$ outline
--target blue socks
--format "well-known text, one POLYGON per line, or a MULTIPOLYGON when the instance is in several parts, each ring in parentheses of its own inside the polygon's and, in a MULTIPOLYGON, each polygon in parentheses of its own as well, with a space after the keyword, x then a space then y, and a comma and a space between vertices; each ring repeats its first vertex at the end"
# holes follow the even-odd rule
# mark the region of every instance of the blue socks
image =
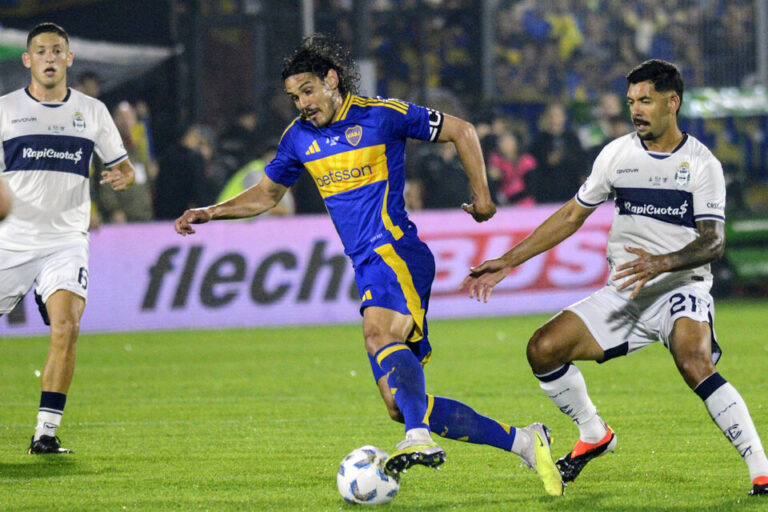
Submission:
POLYGON ((426 428, 443 437, 478 444, 484 444, 511 451, 516 432, 515 428, 478 413, 464 403, 444 397, 426 395, 423 369, 420 362, 405 343, 395 342, 380 349, 374 356, 377 363, 386 374, 388 384, 396 403, 404 418, 406 432, 415 428, 426 428))
POLYGON ((516 432, 515 428, 478 413, 465 404, 449 398, 427 395, 427 403, 428 419, 431 431, 443 437, 478 444, 484 444, 511 451, 516 432))
POLYGON ((406 432, 415 428, 422 428, 429 429, 426 414, 426 397, 424 373, 421 364, 405 343, 399 342, 394 342, 381 348, 375 355, 375 360, 386 374, 388 384, 396 403, 404 418, 406 432))

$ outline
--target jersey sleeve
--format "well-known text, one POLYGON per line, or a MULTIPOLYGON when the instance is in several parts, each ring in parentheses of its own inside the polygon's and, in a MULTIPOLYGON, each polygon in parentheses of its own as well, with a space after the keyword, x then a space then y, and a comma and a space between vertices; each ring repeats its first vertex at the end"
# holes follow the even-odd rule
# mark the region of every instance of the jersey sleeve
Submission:
POLYGON ((587 208, 595 208, 607 200, 612 191, 612 186, 609 179, 609 166, 608 164, 609 158, 605 148, 594 161, 591 173, 586 180, 578 190, 575 198, 579 204, 587 208))
POLYGON ((694 199, 693 212, 695 221, 710 219, 725 221, 725 213, 726 191, 724 175, 720 162, 713 157, 706 162, 700 173, 696 173, 694 177, 694 199))
POLYGON ((443 126, 444 115, 442 112, 429 108, 398 100, 387 100, 387 102, 392 104, 393 108, 387 109, 383 109, 389 113, 389 125, 393 135, 399 138, 409 138, 433 142, 437 141, 443 126), (393 107, 395 106, 401 106, 405 109, 404 113, 399 109, 393 107))
POLYGON ((291 131, 292 124, 284 133, 278 145, 274 159, 267 164, 264 171, 267 176, 274 181, 287 187, 291 187, 298 179, 303 169, 303 165, 297 156, 294 148, 293 139, 291 131))
POLYGON ((106 167, 111 167, 128 158, 128 155, 119 132, 108 110, 104 104, 99 102, 95 113, 98 129, 94 139, 94 147, 95 151, 102 160, 106 167))

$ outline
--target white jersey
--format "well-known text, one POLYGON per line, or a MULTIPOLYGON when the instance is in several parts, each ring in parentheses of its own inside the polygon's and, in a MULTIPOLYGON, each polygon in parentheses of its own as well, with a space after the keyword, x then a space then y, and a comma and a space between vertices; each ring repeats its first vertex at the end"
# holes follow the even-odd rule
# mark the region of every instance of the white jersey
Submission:
POLYGON ((89 167, 94 150, 109 167, 113 166, 128 157, 119 133, 106 107, 101 101, 71 89, 62 102, 48 103, 38 102, 24 88, 0 97, 0 140, 2 144, 0 155, 0 170, 11 188, 14 198, 11 214, 0 225, 0 248, 8 250, 25 250, 60 247, 76 240, 86 239, 90 218, 89 167))
MULTIPOLYGON (((576 200, 583 206, 590 208, 596 207, 613 195, 615 200, 615 213, 607 244, 607 257, 610 269, 609 286, 621 284, 613 281, 616 267, 637 258, 635 254, 625 251, 624 246, 640 248, 652 254, 663 254, 680 250, 698 237, 696 222, 704 219, 725 220, 725 182, 721 164, 701 142, 687 134, 673 153, 657 153, 648 151, 635 132, 614 140, 603 149, 595 160, 591 174, 576 194, 576 200)), ((654 293, 694 281, 703 282, 711 286, 712 276, 708 264, 689 270, 663 273, 647 283, 641 292, 654 293)), ((635 287, 631 286, 623 291, 630 294, 635 287)))

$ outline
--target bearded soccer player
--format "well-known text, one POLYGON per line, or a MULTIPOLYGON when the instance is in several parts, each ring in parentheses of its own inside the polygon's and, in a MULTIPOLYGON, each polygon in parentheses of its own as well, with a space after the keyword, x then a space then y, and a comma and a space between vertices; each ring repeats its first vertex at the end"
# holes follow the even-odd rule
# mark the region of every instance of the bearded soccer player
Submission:
POLYGON ((548 429, 539 423, 523 428, 515 428, 481 415, 459 401, 426 394, 422 364, 430 357, 426 313, 435 270, 435 259, 406 214, 403 197, 405 144, 408 137, 433 142, 449 142, 455 145, 472 189, 473 203, 461 205, 478 223, 489 219, 496 213, 488 189, 484 163, 475 127, 458 118, 403 101, 357 96, 359 74, 348 52, 322 34, 306 38, 285 61, 282 72, 283 87, 301 115, 284 130, 275 158, 267 165, 264 178, 256 185, 229 200, 212 206, 189 210, 175 221, 175 230, 184 236, 195 232, 190 225, 216 220, 256 216, 274 207, 305 168, 312 175, 352 263, 361 300, 364 340, 374 377, 392 418, 405 423, 405 438, 385 463, 389 474, 399 474, 416 464, 437 468, 444 461, 446 453, 430 436, 430 430, 452 438, 496 447, 519 454, 525 463, 537 470, 549 494, 562 495, 562 481, 549 452, 548 429))
POLYGON ((88 231, 90 216, 89 169, 91 157, 95 151, 109 167, 102 174, 101 182, 121 191, 133 183, 134 171, 115 125, 103 103, 67 87, 66 76, 74 57, 69 48, 69 37, 61 27, 52 23, 42 23, 29 32, 22 62, 31 72, 30 86, 0 97, 0 139, 2 146, 0 169, 13 195, 13 206, 7 218, 0 225, 0 315, 7 313, 34 287, 45 320, 50 326, 50 349, 41 377, 41 395, 36 428, 28 450, 31 454, 58 454, 72 451, 61 447, 56 432, 59 427, 74 371, 76 342, 87 297, 89 244, 88 231))
POLYGON ((461 285, 477 300, 488 301, 493 288, 518 265, 553 247, 573 234, 597 207, 614 195, 616 208, 606 250, 611 277, 604 289, 566 308, 534 333, 527 346, 528 361, 544 392, 577 425, 580 437, 572 451, 556 462, 566 483, 575 479, 590 460, 613 451, 618 438, 594 407, 581 372, 572 362, 576 360, 608 361, 661 341, 669 351, 686 384, 700 397, 711 417, 748 466, 752 486, 749 495, 768 494, 768 460, 744 400, 714 367, 721 354, 714 332, 714 303, 709 291, 713 282, 709 264, 723 255, 725 244, 725 183, 721 164, 701 142, 678 128, 677 118, 683 95, 683 82, 677 67, 662 60, 648 60, 629 72, 627 99, 635 131, 611 142, 598 155, 589 178, 572 198, 525 239, 499 258, 490 260, 474 268, 461 285))

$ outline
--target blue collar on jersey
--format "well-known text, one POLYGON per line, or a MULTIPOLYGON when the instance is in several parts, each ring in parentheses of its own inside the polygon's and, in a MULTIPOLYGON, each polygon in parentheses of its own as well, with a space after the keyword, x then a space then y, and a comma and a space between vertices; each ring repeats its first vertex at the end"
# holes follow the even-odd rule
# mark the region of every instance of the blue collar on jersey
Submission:
POLYGON ((24 90, 27 95, 33 100, 47 107, 56 108, 61 106, 68 101, 71 95, 71 89, 67 87, 67 93, 65 97, 61 102, 57 102, 53 103, 42 102, 37 99, 29 92, 29 88, 25 86, 24 90))
POLYGON ((642 146, 645 151, 652 157, 658 159, 664 159, 670 156, 680 149, 685 143, 687 141, 688 135, 686 132, 683 132, 683 137, 680 143, 669 153, 663 153, 653 152, 648 149, 644 143, 643 139, 639 139, 642 146))

